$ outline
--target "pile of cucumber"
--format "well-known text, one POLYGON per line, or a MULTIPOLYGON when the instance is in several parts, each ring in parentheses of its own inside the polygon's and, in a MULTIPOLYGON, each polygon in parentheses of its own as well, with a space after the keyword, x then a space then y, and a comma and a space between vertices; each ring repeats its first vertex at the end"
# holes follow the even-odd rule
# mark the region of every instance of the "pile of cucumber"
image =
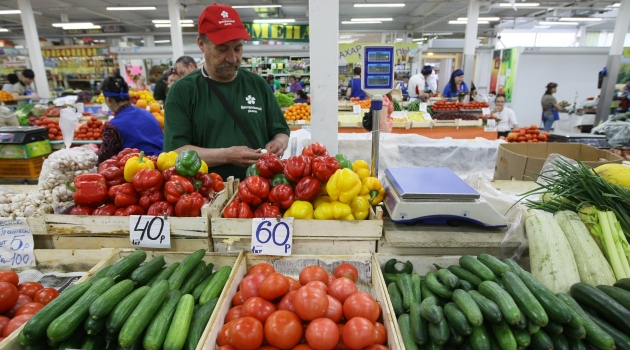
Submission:
POLYGON ((554 293, 529 273, 520 268, 512 259, 500 260, 488 254, 480 254, 477 258, 466 254, 459 259, 459 265, 452 265, 446 268, 436 265, 437 271, 421 276, 414 274, 385 274, 388 292, 396 315, 406 350, 425 349, 501 349, 506 350, 529 349, 543 350, 584 349, 630 349, 630 342, 626 335, 630 333, 630 311, 621 306, 619 300, 623 293, 626 308, 630 307, 630 293, 616 287, 593 287, 579 282, 571 288, 571 295, 554 293), (614 296, 610 294, 609 288, 618 289, 614 296))
POLYGON ((28 321, 19 335, 18 341, 28 349, 159 349, 171 350, 195 349, 208 322, 231 272, 231 267, 226 266, 213 273, 214 264, 202 261, 207 250, 201 249, 186 257, 183 261, 166 266, 164 256, 158 256, 143 264, 147 256, 146 251, 138 250, 115 263, 102 269, 89 280, 69 287, 28 321))

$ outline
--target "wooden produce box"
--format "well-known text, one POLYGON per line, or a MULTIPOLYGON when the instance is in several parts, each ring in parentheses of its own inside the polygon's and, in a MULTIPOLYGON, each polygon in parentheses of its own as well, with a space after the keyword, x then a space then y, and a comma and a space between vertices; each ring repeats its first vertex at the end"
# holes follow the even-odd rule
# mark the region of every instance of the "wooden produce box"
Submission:
POLYGON ((392 128, 401 128, 408 129, 411 127, 411 123, 407 117, 406 115, 406 111, 396 111, 392 113, 391 117, 394 119, 398 118, 399 119, 403 119, 404 121, 397 122, 395 121, 392 122, 392 128))
POLYGON ((456 127, 457 125, 457 120, 438 120, 434 119, 432 123, 433 127, 456 127))
POLYGON ((298 277, 301 270, 305 267, 311 265, 319 265, 331 274, 341 262, 349 262, 356 266, 359 272, 359 279, 357 283, 359 291, 367 292, 373 296, 382 308, 383 317, 382 321, 387 331, 388 338, 386 346, 391 350, 400 350, 404 349, 393 308, 391 304, 377 258, 374 253, 368 254, 364 253, 352 255, 296 255, 288 257, 275 257, 246 253, 241 260, 233 280, 225 289, 221 306, 218 305, 202 338, 203 348, 197 347, 197 350, 208 350, 215 349, 217 336, 224 324, 225 317, 231 307, 231 301, 236 293, 241 280, 245 277, 249 268, 259 263, 269 263, 280 273, 294 278, 298 277))
POLYGON ((456 122, 457 122, 457 126, 471 126, 480 127, 483 125, 483 121, 482 119, 474 120, 469 120, 457 119, 456 122))

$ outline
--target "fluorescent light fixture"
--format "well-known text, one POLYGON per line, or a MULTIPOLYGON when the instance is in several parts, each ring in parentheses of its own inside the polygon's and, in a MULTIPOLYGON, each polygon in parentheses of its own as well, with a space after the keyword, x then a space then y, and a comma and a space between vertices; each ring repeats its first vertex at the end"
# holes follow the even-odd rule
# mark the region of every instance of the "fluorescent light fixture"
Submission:
POLYGON ((403 3, 376 3, 372 4, 354 4, 354 7, 403 7, 406 5, 403 3))
POLYGON ((351 21, 356 22, 377 21, 393 21, 393 18, 352 18, 351 21))
POLYGON ((546 21, 542 21, 537 24, 545 26, 548 25, 578 25, 578 23, 576 22, 560 22, 546 21))
POLYGON ((396 41, 397 42, 401 42, 404 40, 401 38, 396 38, 395 42, 396 41))
POLYGON ((9 30, 5 28, 0 28, 0 32, 9 32, 9 30))
POLYGON ((89 22, 75 23, 66 22, 68 23, 53 23, 52 26, 55 27, 78 27, 93 26, 93 23, 89 22))
MULTIPOLYGON (((455 21, 451 20, 453 21, 449 21, 448 24, 454 24, 458 25, 460 24, 464 24, 464 25, 468 23, 467 21, 458 21, 460 20, 455 21)), ((489 21, 478 21, 477 24, 489 24, 489 21)))
POLYGON ((257 23, 291 23, 295 22, 295 19, 281 18, 283 19, 256 19, 252 22, 257 23))
POLYGON ((453 35, 453 33, 451 32, 447 33, 425 33, 421 34, 424 36, 442 36, 453 35))
POLYGON ((339 39, 349 39, 353 37, 352 35, 343 35, 339 36, 339 39))
POLYGON ((64 27, 61 29, 66 30, 72 30, 89 29, 99 29, 102 27, 99 25, 93 25, 89 26, 76 26, 64 27))
MULTIPOLYGON (((152 23, 157 24, 169 24, 172 22, 169 20, 152 20, 152 23)), ((187 19, 189 20, 180 20, 180 23, 193 23, 193 20, 187 19)))
POLYGON ((1 10, 0 13, 0 15, 5 14, 19 14, 22 12, 19 10, 1 10))
POLYGON ((155 40, 154 43, 170 43, 170 40, 155 40))
POLYGON ((502 7, 537 7, 541 5, 538 3, 529 3, 525 2, 523 3, 517 3, 513 4, 509 3, 500 3, 499 6, 502 7))
POLYGON ((133 11, 152 10, 156 10, 156 7, 152 6, 130 7, 132 6, 128 7, 121 6, 119 7, 107 7, 106 9, 110 11, 126 11, 124 10, 133 11))
POLYGON ((271 4, 267 5, 240 5, 232 6, 232 8, 278 8, 282 7, 282 5, 276 4, 271 4))
POLYGON ((611 6, 613 7, 620 7, 620 3, 616 3, 611 6))
POLYGON ((603 18, 593 17, 563 17, 558 21, 565 22, 595 22, 603 20, 601 19, 603 18))
POLYGON ((426 38, 416 38, 411 40, 414 42, 427 40, 426 39, 426 38))
POLYGON ((432 56, 435 54, 432 52, 428 52, 427 54, 428 56, 432 56))
POLYGON ((352 21, 343 21, 340 23, 345 24, 380 24, 383 22, 379 21, 366 21, 362 22, 352 21))
MULTIPOLYGON (((480 17, 479 16, 478 21, 499 21, 500 19, 500 17, 480 17)), ((458 20, 456 21, 467 21, 468 19, 469 18, 461 17, 456 19, 458 20)))
POLYGON ((356 41, 354 40, 345 40, 343 41, 338 41, 339 44, 344 44, 353 43, 356 41))
MULTIPOLYGON (((155 27, 158 28, 170 28, 171 26, 171 24, 155 24, 155 27)), ((194 27, 194 24, 190 23, 183 23, 179 26, 184 27, 194 27)))

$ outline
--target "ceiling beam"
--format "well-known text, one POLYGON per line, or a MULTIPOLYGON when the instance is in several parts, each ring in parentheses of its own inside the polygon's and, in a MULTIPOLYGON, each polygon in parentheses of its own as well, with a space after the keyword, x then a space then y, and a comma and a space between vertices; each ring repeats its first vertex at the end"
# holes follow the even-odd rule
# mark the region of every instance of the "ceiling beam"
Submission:
POLYGON ((412 30, 414 32, 421 31, 426 28, 438 23, 443 22, 450 19, 451 18, 456 17, 463 13, 467 12, 467 8, 463 8, 463 9, 458 10, 431 22, 425 24, 421 26, 417 27, 412 30))

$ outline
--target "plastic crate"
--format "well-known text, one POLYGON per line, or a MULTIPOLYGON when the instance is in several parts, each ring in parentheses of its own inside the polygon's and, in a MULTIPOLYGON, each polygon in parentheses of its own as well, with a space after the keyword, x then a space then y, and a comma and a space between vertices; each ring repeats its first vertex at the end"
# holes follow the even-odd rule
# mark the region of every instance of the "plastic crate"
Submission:
POLYGON ((37 157, 29 159, 0 159, 0 178, 36 179, 39 177, 45 157, 37 157))

